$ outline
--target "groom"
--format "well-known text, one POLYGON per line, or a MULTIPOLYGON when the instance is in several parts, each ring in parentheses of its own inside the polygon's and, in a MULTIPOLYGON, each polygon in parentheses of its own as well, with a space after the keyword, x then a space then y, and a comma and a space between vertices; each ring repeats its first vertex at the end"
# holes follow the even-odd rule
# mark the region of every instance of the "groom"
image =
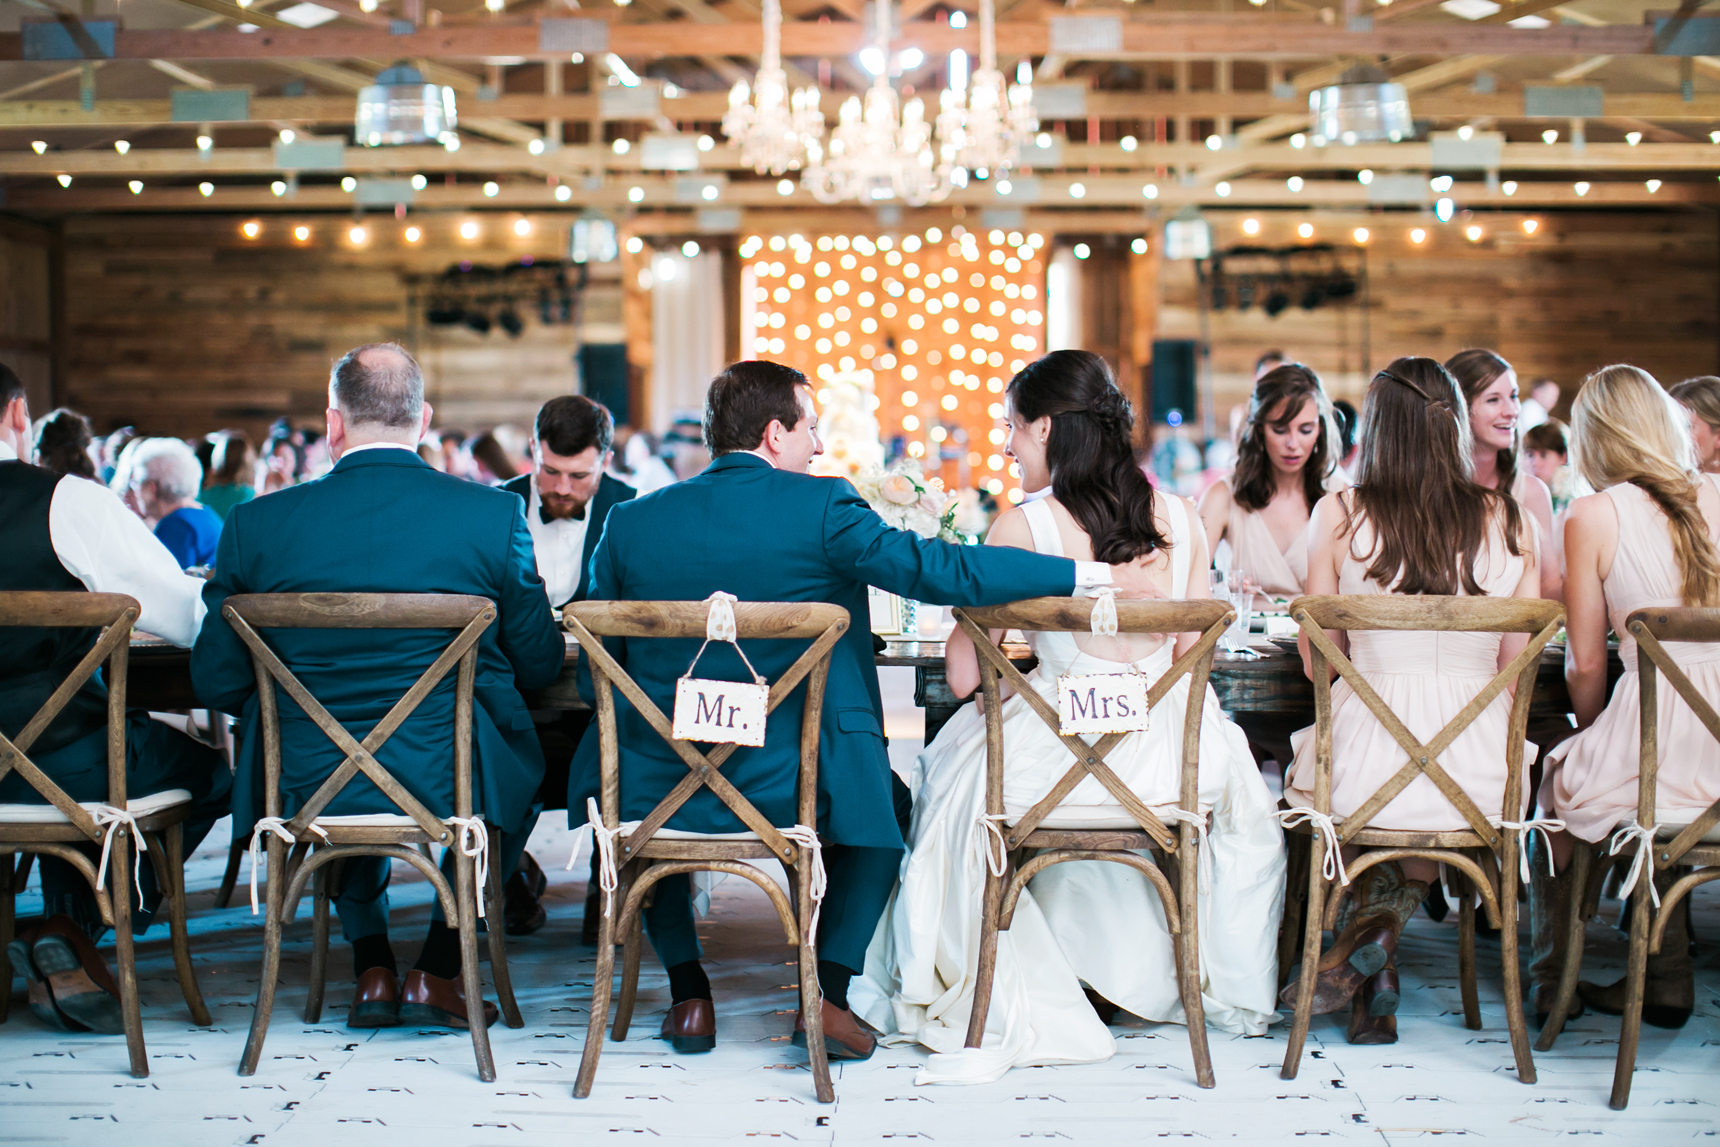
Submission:
MULTIPOLYGON (((1113 584, 1122 596, 1154 596, 1143 566, 1079 562, 1012 549, 950 545, 887 526, 847 482, 807 475, 808 463, 822 451, 808 380, 799 371, 766 361, 730 365, 708 388, 703 436, 715 460, 698 476, 614 507, 591 562, 590 600, 696 601, 723 590, 745 601, 829 602, 847 607, 854 621, 834 650, 824 699, 820 743, 818 821, 828 878, 818 938, 823 1031, 831 1058, 866 1059, 875 1043, 848 1009, 848 992, 897 877, 904 843, 893 803, 867 602, 868 585, 933 604, 988 605, 1041 596, 1068 596, 1088 587, 1113 584)), ((678 1052, 710 1049, 716 1022, 685 876, 659 882, 645 928, 668 973, 673 1004, 661 1031, 678 1052)), ((796 691, 770 716, 765 747, 735 751, 722 772, 775 825, 795 823, 799 731, 804 693, 796 691)), ((642 819, 687 773, 686 766, 618 693, 622 821, 642 819)), ((659 639, 630 642, 611 639, 608 646, 646 693, 667 712, 699 642, 659 639)), ((667 824, 670 828, 705 833, 741 832, 745 826, 707 789, 701 787, 667 824)), ((596 725, 588 730, 572 765, 568 806, 573 823, 600 786, 596 725)), ((801 642, 748 642, 747 653, 759 672, 773 681, 800 655, 801 642)), ((698 676, 745 679, 733 647, 712 644, 698 666, 698 676)), ((797 1020, 796 1044, 804 1046, 804 1015, 797 1020)))

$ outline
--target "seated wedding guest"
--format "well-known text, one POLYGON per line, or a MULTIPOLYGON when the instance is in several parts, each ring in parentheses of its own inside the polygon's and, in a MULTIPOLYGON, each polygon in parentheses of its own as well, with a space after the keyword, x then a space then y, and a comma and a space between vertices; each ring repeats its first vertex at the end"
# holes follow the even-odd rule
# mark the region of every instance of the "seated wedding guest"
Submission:
POLYGON ((84 415, 62 407, 42 418, 35 427, 35 446, 38 465, 55 473, 99 481, 95 460, 92 453, 93 435, 90 422, 84 415))
POLYGON ((1557 381, 1549 378, 1543 378, 1536 381, 1530 389, 1528 397, 1522 400, 1519 428, 1524 434, 1551 418, 1560 398, 1561 389, 1557 381))
MULTIPOLYGON (((635 496, 634 488, 604 473, 611 456, 613 421, 608 409, 584 396, 570 395, 550 399, 537 413, 530 443, 532 471, 503 484, 502 488, 524 499, 537 569, 553 606, 559 609, 570 601, 585 600, 587 569, 612 507, 635 496)), ((545 749, 546 769, 537 804, 544 809, 565 808, 570 758, 591 719, 590 710, 560 711, 534 718, 545 749)), ((548 917, 539 900, 548 881, 529 853, 522 853, 520 869, 509 876, 504 889, 506 924, 509 935, 529 935, 542 927, 548 917)), ((596 942, 598 884, 594 879, 588 885, 585 925, 591 944, 596 942)))
MULTIPOLYGON (((0 590, 121 593, 134 597, 142 607, 137 627, 183 647, 191 645, 202 621, 201 580, 186 576, 144 524, 101 485, 30 465, 30 422, 23 385, 12 370, 0 363, 0 553, 0 590)), ((120 1034, 124 1028, 116 982, 93 942, 106 931, 92 888, 72 864, 59 856, 39 856, 45 920, 22 929, 7 950, 12 963, 28 981, 30 1009, 44 1022, 62 1029, 120 1034)), ((126 791, 129 800, 175 789, 188 790, 194 801, 183 830, 186 855, 195 849, 228 805, 229 774, 219 753, 137 710, 126 715, 126 791)), ((0 733, 14 738, 98 639, 94 630, 0 628, 0 733)), ((28 751, 33 763, 76 802, 107 801, 107 690, 99 676, 87 681, 28 751)), ((139 874, 144 891, 131 919, 134 935, 146 930, 161 899, 151 864, 143 862, 139 874)), ((44 798, 15 770, 0 779, 0 802, 44 803, 44 798)), ((99 862, 99 848, 79 846, 93 864, 99 862)))
MULTIPOLYGON (((986 723, 978 700, 950 720, 914 764, 915 816, 899 890, 868 957, 863 1016, 893 1040, 916 1042, 934 1052, 915 1083, 989 1083, 1017 1065, 1102 1061, 1117 1050, 1104 1013, 1120 1008, 1151 1022, 1184 1023, 1173 940, 1158 897, 1143 874, 1109 862, 1070 862, 1046 869, 1022 893, 1010 929, 999 934, 993 995, 981 1049, 963 1049, 975 988, 985 867, 975 854, 988 835, 975 825, 986 814, 986 723)), ((1209 598, 1206 546, 1192 504, 1153 489, 1131 460, 1132 410, 1099 355, 1062 349, 1018 372, 1005 391, 1008 426, 1005 452, 1020 466, 1023 487, 1051 493, 1006 511, 992 527, 987 546, 1086 560, 1145 559, 1157 596, 1180 600, 1209 598)), ((1200 736, 1198 805, 1214 819, 1199 847, 1210 850, 1211 876, 1201 880, 1200 980, 1207 1020, 1223 1031, 1260 1036, 1275 1017, 1276 950, 1286 855, 1271 796, 1238 729, 1227 721, 1208 687, 1200 736)), ((1199 636, 1027 634, 1040 661, 1028 680, 1051 703, 1059 674, 1114 673, 1131 666, 1155 682, 1199 636)), ((1186 676, 1153 708, 1149 731, 1128 734, 1105 760, 1142 801, 1160 813, 1179 803, 1183 730, 1190 684, 1186 676)), ((1021 698, 1004 700, 1004 807, 1017 815, 1042 800, 1074 761, 1064 743, 1021 698)), ((958 629, 946 646, 946 673, 958 697, 975 691, 981 674, 972 642, 958 629)), ((1094 819, 1129 815, 1090 777, 1064 798, 1062 808, 1094 819)))
MULTIPOLYGON (((887 526, 847 481, 807 475, 808 464, 822 451, 810 384, 801 372, 772 362, 746 361, 729 366, 708 387, 703 431, 714 460, 703 473, 615 507, 592 560, 588 595, 595 600, 696 601, 722 590, 744 601, 827 601, 847 607, 854 621, 833 651, 822 711, 817 828, 828 878, 817 941, 822 1026, 831 1058, 868 1059, 875 1041, 849 1011, 849 990, 898 876, 906 798, 888 765, 867 603, 869 585, 915 600, 954 605, 996 604, 1038 596, 1070 596, 1080 587, 1112 583, 1126 597, 1159 593, 1143 563, 1122 557, 1083 562, 1008 549, 953 545, 887 526)), ((672 1003, 661 1030, 677 1052, 711 1049, 717 1024, 686 877, 671 877, 658 884, 644 926, 668 974, 672 1003)), ((770 714, 764 747, 736 750, 722 772, 775 825, 795 824, 802 694, 799 690, 770 714)), ((641 819, 688 774, 684 763, 621 695, 616 696, 624 821, 641 819)), ((610 645, 639 685, 666 712, 700 642, 662 639, 610 645)), ((700 789, 667 823, 670 828, 706 833, 737 832, 745 827, 709 790, 700 789)), ((595 725, 580 744, 569 792, 570 820, 576 823, 601 786, 595 725)), ((774 681, 804 652, 800 642, 749 642, 745 653, 758 672, 774 681)), ((719 647, 707 651, 701 674, 740 669, 740 659, 719 647)))
POLYGON ((224 521, 233 507, 254 498, 257 490, 251 485, 256 463, 255 452, 249 438, 242 430, 228 429, 214 434, 214 449, 207 479, 199 499, 202 504, 214 512, 224 521))
MULTIPOLYGON (((1551 495, 1544 482, 1517 465, 1522 427, 1517 375, 1512 365, 1492 350, 1472 348, 1457 352, 1444 366, 1458 382, 1467 403, 1473 450, 1473 475, 1476 482, 1513 498, 1539 530, 1539 549, 1547 549, 1553 536, 1553 509, 1551 495)), ((1561 596, 1558 563, 1545 562, 1541 566, 1541 597, 1557 599, 1561 596)))
POLYGON ((1338 429, 1341 451, 1338 463, 1340 474, 1347 484, 1353 474, 1359 450, 1357 436, 1359 413, 1355 405, 1346 399, 1338 399, 1333 401, 1333 412, 1338 429))
POLYGON ((1302 593, 1307 569, 1307 525, 1312 508, 1324 494, 1337 462, 1336 435, 1331 403, 1316 373, 1301 364, 1283 364, 1256 382, 1242 435, 1235 471, 1227 480, 1213 484, 1200 501, 1200 513, 1209 555, 1225 539, 1232 550, 1230 568, 1237 569, 1264 594, 1291 598, 1302 593))
MULTIPOLYGON (((1551 752, 1542 800, 1547 815, 1564 821, 1567 829, 1553 841, 1560 875, 1550 880, 1539 860, 1531 865, 1532 980, 1537 984, 1537 1013, 1547 1012, 1564 963, 1564 913, 1573 894, 1566 865, 1573 847, 1597 845, 1637 813, 1641 723, 1637 647, 1625 621, 1637 609, 1664 606, 1720 606, 1720 478, 1697 471, 1684 412, 1645 371, 1619 364, 1598 370, 1583 382, 1572 408, 1576 462, 1596 493, 1574 501, 1566 525, 1567 681, 1580 732, 1551 752), (1607 698, 1608 629, 1617 634, 1625 672, 1607 698)), ((1720 798, 1720 747, 1685 700, 1664 684, 1658 692, 1659 716, 1656 822, 1685 825, 1720 798)), ((1642 1019, 1655 1027, 1683 1027, 1695 1002, 1687 902, 1671 917, 1659 953, 1649 953, 1642 1019)), ((1720 644, 1667 642, 1665 648, 1705 698, 1720 698, 1720 644)), ((1579 983, 1580 1002, 1608 1014, 1622 1014, 1626 981, 1607 985, 1579 983)), ((1663 895, 1680 873, 1666 869, 1652 875, 1663 895)))
POLYGON ((1669 392, 1688 412, 1691 436, 1699 470, 1705 473, 1720 473, 1720 377, 1700 376, 1683 381, 1671 387, 1669 392))
POLYGON ((298 448, 289 438, 276 436, 270 439, 265 449, 260 467, 262 475, 261 493, 267 494, 297 484, 302 466, 302 457, 298 448))
POLYGON ((202 469, 191 449, 180 439, 158 438, 145 440, 134 455, 131 482, 135 503, 145 520, 154 522, 154 533, 185 569, 210 564, 214 559, 223 524, 221 517, 198 502, 197 496, 202 483, 202 469))
POLYGON ((650 493, 676 481, 676 477, 661 455, 657 437, 646 430, 618 426, 610 470, 618 479, 633 487, 641 494, 650 493))
POLYGON ((1532 474, 1547 486, 1551 497, 1556 519, 1570 502, 1572 474, 1568 465, 1569 450, 1567 425, 1557 418, 1549 418, 1525 432, 1523 443, 1524 453, 1532 474))
MULTIPOLYGON (((1539 585, 1534 531, 1514 500, 1472 478, 1469 407, 1452 375, 1432 359, 1405 356, 1389 364, 1370 384, 1362 412, 1362 448, 1355 487, 1325 496, 1315 509, 1307 586, 1308 594, 1426 594, 1536 598, 1539 585)), ((1322 958, 1313 1007, 1315 1015, 1336 1011, 1357 997, 1348 1032, 1351 1043, 1395 1043, 1398 992, 1395 956, 1399 936, 1437 876, 1437 864, 1419 857, 1372 866, 1351 885, 1333 944, 1322 958)), ((1528 642, 1525 634, 1389 631, 1328 632, 1415 738, 1432 739, 1528 642)), ((1352 814, 1402 767, 1403 755, 1394 738, 1341 678, 1332 685, 1332 817, 1339 821, 1352 814)), ((1510 691, 1502 692, 1440 755, 1440 764, 1483 812, 1496 816, 1502 810, 1510 691)), ((1376 828, 1442 831, 1468 828, 1461 814, 1428 776, 1419 776, 1369 821, 1376 828)), ((1314 808, 1315 738, 1311 727, 1294 736, 1295 762, 1285 781, 1289 806, 1314 808)), ((1293 977, 1280 999, 1293 1007, 1299 985, 1293 977)), ((1310 660, 1305 636, 1301 641, 1305 670, 1310 660)))
POLYGON ((517 477, 519 472, 506 450, 493 432, 487 431, 471 441, 469 452, 472 468, 471 479, 486 485, 500 485, 517 477))
POLYGON ((127 426, 116 430, 102 439, 100 448, 99 471, 100 480, 111 485, 114 479, 117 463, 120 455, 128 444, 138 436, 134 427, 127 426))
MULTIPOLYGON (((498 616, 480 639, 475 685, 472 764, 475 813, 504 832, 496 864, 511 872, 524 846, 544 761, 519 689, 545 687, 561 672, 565 647, 533 563, 531 542, 520 499, 441 475, 414 452, 432 417, 418 363, 397 344, 359 346, 334 364, 329 385, 328 440, 336 464, 327 475, 236 507, 223 534, 213 576, 204 593, 209 618, 192 653, 191 674, 199 699, 205 706, 242 716, 232 811, 241 834, 264 812, 259 709, 250 653, 221 615, 222 603, 233 593, 466 593, 495 601, 498 616)), ((389 861, 382 857, 346 861, 342 891, 334 903, 353 955, 357 988, 348 1026, 468 1026, 469 1004, 461 992, 459 931, 447 925, 437 901, 422 952, 401 986, 387 932, 389 861)), ((452 637, 448 630, 300 630, 271 631, 268 641, 310 692, 360 737, 400 699, 452 637)), ((455 813, 451 733, 455 689, 450 674, 377 753, 378 760, 438 817, 455 813)), ((284 696, 282 794, 289 818, 339 764, 344 754, 284 696)), ((362 777, 346 786, 326 814, 397 813, 398 808, 362 777)), ((484 1001, 481 1022, 494 1022, 495 1006, 484 1001)))
POLYGON ((464 432, 456 429, 445 429, 433 435, 440 447, 443 464, 441 468, 447 473, 456 477, 468 478, 469 460, 464 451, 466 436, 464 432))

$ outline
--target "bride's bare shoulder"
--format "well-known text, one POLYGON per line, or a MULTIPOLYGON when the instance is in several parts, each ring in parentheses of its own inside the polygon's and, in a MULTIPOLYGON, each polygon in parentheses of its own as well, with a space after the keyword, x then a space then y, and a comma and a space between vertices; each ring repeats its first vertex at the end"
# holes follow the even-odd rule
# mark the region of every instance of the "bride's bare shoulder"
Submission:
POLYGON ((1013 506, 1003 512, 994 520, 986 539, 987 545, 999 545, 1034 550, 1033 536, 1025 511, 1019 506, 1013 506))

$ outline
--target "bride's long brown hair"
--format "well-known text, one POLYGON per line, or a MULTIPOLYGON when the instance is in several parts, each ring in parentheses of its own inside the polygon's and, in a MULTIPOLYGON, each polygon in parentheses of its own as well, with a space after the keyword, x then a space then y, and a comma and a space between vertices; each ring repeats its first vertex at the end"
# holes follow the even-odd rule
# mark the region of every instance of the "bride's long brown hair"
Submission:
POLYGON ((1356 559, 1369 561, 1367 579, 1401 594, 1484 595, 1474 568, 1485 546, 1493 514, 1503 511, 1505 544, 1512 555, 1521 554, 1522 519, 1514 499, 1474 482, 1468 405, 1456 380, 1438 361, 1422 357, 1402 357, 1375 375, 1366 396, 1361 418, 1362 445, 1356 483, 1343 526, 1347 534, 1364 515, 1376 534, 1372 552, 1356 559))

